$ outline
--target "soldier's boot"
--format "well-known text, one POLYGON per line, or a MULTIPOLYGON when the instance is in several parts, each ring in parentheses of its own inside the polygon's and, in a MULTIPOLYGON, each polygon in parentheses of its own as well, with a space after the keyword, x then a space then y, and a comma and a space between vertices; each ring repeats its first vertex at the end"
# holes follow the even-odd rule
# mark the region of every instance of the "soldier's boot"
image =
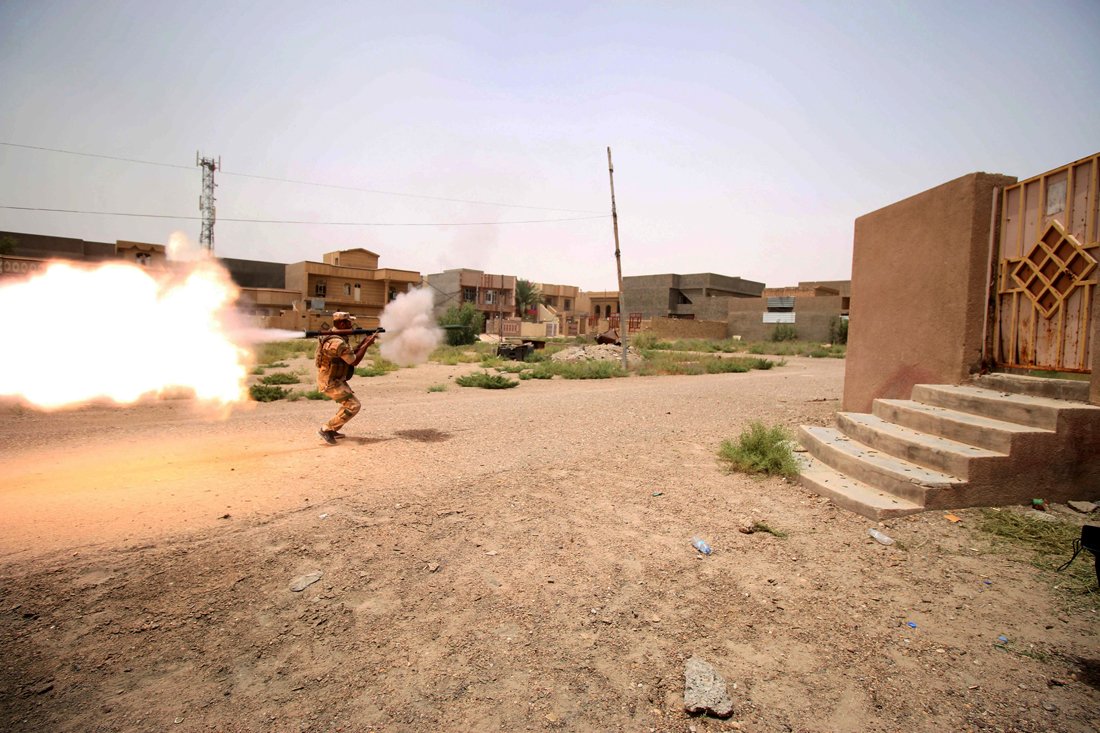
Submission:
POLYGON ((318 431, 318 435, 329 445, 336 445, 336 431, 327 430, 323 427, 318 431))

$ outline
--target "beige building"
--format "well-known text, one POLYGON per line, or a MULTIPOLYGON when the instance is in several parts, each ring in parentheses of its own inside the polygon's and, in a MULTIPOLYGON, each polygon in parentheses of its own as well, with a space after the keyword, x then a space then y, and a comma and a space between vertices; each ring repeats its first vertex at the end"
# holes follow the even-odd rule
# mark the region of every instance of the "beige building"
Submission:
POLYGON ((512 275, 488 274, 478 270, 460 268, 427 275, 423 281, 434 291, 436 317, 441 316, 447 309, 469 303, 475 306, 485 316, 487 324, 494 317, 507 319, 516 317, 516 307, 515 292, 517 278, 512 275))

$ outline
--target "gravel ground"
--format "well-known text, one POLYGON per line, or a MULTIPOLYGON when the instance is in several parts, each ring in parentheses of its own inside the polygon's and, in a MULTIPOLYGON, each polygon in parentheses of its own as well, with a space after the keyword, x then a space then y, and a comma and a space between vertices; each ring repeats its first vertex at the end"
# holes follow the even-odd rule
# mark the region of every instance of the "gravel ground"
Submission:
POLYGON ((530 380, 511 390, 462 389, 452 379, 477 367, 427 365, 355 382, 365 407, 337 448, 321 444, 315 429, 335 410, 329 402, 258 403, 219 418, 183 400, 44 415, 0 405, 0 456, 7 470, 0 491, 0 644, 0 729, 7 731, 402 731, 561 730, 584 731, 1092 731, 1100 729, 1100 659, 1095 612, 1071 612, 1045 573, 996 547, 973 527, 977 511, 963 511, 960 525, 933 513, 884 523, 900 545, 885 547, 867 538, 868 522, 789 482, 726 474, 716 460, 717 446, 755 420, 788 426, 831 423, 842 391, 844 361, 789 358, 787 366, 742 374, 580 381, 530 380), (728 682, 735 715, 724 721, 683 713, 684 664, 693 654, 709 662, 728 682), (316 570, 321 579, 297 593, 290 584, 316 570), (738 531, 762 521, 786 536, 738 531), (715 547, 705 558, 689 544, 698 535, 715 547))

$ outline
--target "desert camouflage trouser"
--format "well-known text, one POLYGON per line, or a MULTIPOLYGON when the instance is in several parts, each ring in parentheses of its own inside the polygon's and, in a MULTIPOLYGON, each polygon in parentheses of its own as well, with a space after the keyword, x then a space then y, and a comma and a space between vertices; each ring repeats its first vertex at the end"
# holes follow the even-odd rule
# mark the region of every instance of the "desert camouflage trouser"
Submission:
POLYGON ((339 404, 340 408, 334 417, 326 423, 325 429, 331 431, 337 431, 361 411, 361 403, 346 383, 342 383, 324 391, 325 395, 339 404))

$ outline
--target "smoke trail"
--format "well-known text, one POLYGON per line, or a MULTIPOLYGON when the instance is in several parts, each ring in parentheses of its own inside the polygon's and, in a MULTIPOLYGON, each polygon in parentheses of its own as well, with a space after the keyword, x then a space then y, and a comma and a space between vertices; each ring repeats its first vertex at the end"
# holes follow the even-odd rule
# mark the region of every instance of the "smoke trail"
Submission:
POLYGON ((433 295, 429 289, 423 288, 400 294, 386 306, 380 317, 380 324, 386 330, 381 339, 380 352, 383 357, 402 366, 409 366, 426 362, 431 353, 439 346, 443 337, 442 330, 438 328, 432 315, 433 295))

